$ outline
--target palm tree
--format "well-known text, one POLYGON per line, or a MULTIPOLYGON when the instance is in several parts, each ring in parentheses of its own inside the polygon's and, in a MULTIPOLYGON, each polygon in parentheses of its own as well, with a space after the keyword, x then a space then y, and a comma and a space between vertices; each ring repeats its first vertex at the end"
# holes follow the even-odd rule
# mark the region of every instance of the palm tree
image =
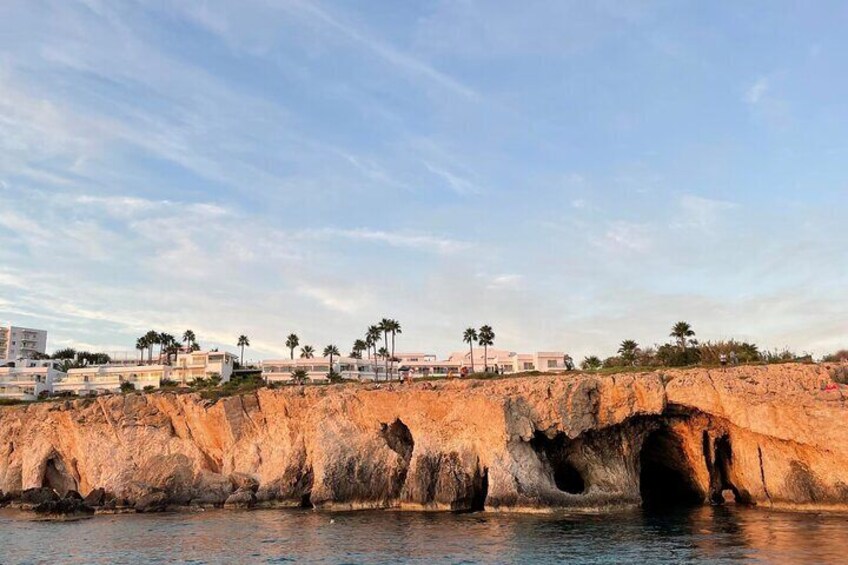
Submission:
POLYGON ((339 356, 340 354, 338 348, 334 345, 329 345, 324 348, 323 353, 323 357, 329 357, 329 371, 328 378, 332 378, 334 374, 333 361, 334 356, 339 356))
POLYGON ((143 354, 144 350, 148 348, 148 345, 145 337, 143 336, 138 338, 136 342, 135 349, 139 350, 140 356, 139 360, 140 364, 143 362, 143 354))
POLYGON ((308 373, 305 369, 299 368, 292 371, 292 380, 297 384, 303 384, 308 377, 308 373))
POLYGON ((179 342, 175 339, 172 335, 166 347, 167 364, 171 365, 171 356, 173 355, 175 360, 179 354, 180 348, 179 342))
POLYGON ((635 364, 637 351, 638 351, 638 345, 636 341, 628 339, 623 341, 620 345, 618 352, 621 355, 622 361, 630 365, 635 364))
POLYGON ((368 346, 366 342, 362 339, 358 339, 354 341, 351 353, 351 357, 359 359, 363 358, 362 357, 362 352, 365 351, 368 346))
POLYGON ((238 338, 237 342, 237 346, 241 348, 240 362, 240 366, 244 365, 243 359, 244 355, 244 348, 250 346, 249 339, 247 336, 242 334, 238 338))
POLYGON ((494 344, 495 334, 489 325, 483 325, 479 330, 478 335, 479 343, 484 346, 484 372, 488 372, 488 367, 487 348, 494 344))
POLYGON ((677 341, 678 345, 681 349, 685 349, 687 344, 687 339, 693 337, 695 333, 688 322, 680 321, 673 326, 670 337, 674 337, 677 341))
POLYGON ((176 338, 172 335, 164 332, 160 334, 160 363, 163 351, 167 355, 166 359, 166 363, 169 364, 170 362, 170 356, 173 349, 173 345, 177 343, 176 338))
MULTIPOLYGON (((391 330, 391 320, 387 318, 383 318, 378 325, 379 328, 383 334, 383 342, 387 348, 389 342, 388 335, 391 330)), ((389 356, 388 353, 384 358, 384 362, 388 381, 391 380, 391 375, 389 372, 389 356)))
POLYGON ((306 359, 310 359, 314 358, 314 349, 311 345, 306 345, 301 348, 300 357, 306 359))
POLYGON ((382 358, 387 360, 390 354, 388 350, 385 346, 380 348, 377 352, 377 356, 378 358, 382 358))
POLYGON ((148 349, 148 363, 152 363, 152 352, 153 346, 159 342, 159 333, 154 330, 149 330, 144 336, 148 349))
POLYGON ((294 349, 298 347, 299 343, 299 338, 296 334, 292 333, 287 336, 285 343, 286 347, 290 349, 290 357, 293 361, 294 355, 294 349))
MULTIPOLYGON (((378 325, 373 325, 368 328, 366 335, 366 343, 368 343, 373 350, 374 355, 373 357, 375 365, 377 360, 377 345, 382 338, 382 333, 378 325)), ((371 349, 369 349, 369 356, 370 358, 371 349)), ((375 371, 376 374, 376 368, 375 371)))
POLYGON ((196 342, 196 335, 191 329, 187 329, 183 334, 182 338, 185 345, 186 351, 191 351, 196 342))
POLYGON ((463 341, 469 344, 470 350, 471 366, 471 370, 473 374, 474 371, 473 344, 478 341, 478 335, 476 329, 472 328, 467 328, 463 335, 463 341))
POLYGON ((159 346, 159 358, 161 363, 161 358, 164 348, 169 344, 172 337, 171 335, 164 332, 159 333, 159 338, 157 342, 159 346))
POLYGON ((602 363, 598 356, 591 356, 585 357, 581 364, 581 368, 584 370, 596 370, 601 367, 602 363))
POLYGON ((397 320, 391 319, 387 321, 388 323, 389 331, 391 334, 391 356, 392 372, 393 368, 395 356, 395 340, 396 334, 402 333, 401 324, 397 320))

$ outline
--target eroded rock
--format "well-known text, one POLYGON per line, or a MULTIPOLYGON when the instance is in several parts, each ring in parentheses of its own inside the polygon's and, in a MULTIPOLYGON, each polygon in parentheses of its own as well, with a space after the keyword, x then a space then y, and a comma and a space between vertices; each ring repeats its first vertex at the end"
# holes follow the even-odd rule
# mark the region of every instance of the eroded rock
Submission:
POLYGON ((608 376, 573 374, 494 380, 268 389, 211 403, 191 394, 141 394, 0 408, 0 491, 14 493, 0 499, 32 506, 58 500, 65 492, 82 492, 87 506, 157 512, 170 506, 295 506, 344 509, 398 507, 460 511, 541 509, 639 504, 643 499, 673 498, 702 503, 736 503, 811 508, 839 508, 848 506, 848 432, 844 385, 833 384, 827 367, 792 364, 719 370, 692 369, 608 376))

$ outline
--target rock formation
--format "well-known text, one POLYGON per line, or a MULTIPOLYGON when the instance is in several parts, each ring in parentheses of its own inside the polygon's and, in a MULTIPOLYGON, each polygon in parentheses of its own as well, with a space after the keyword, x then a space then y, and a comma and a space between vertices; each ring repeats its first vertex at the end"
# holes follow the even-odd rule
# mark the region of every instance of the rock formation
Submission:
POLYGON ((698 369, 597 376, 579 373, 487 380, 291 387, 211 402, 192 394, 161 393, 117 395, 0 409, 0 491, 12 494, 43 486, 63 496, 73 490, 106 507, 153 511, 176 506, 302 506, 332 509, 382 508, 515 511, 645 504, 735 502, 778 507, 848 508, 848 433, 844 385, 834 385, 825 365, 772 365, 716 370, 698 369))

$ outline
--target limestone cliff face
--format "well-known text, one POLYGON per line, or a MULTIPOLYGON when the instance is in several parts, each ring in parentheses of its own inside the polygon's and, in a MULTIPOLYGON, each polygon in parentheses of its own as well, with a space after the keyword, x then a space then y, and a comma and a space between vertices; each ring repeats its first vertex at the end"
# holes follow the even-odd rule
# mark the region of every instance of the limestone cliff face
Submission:
POLYGON ((848 431, 843 387, 825 391, 830 380, 827 368, 810 364, 736 368, 725 372, 701 369, 609 376, 570 374, 485 381, 454 381, 401 384, 294 387, 208 402, 192 394, 137 394, 0 409, 0 490, 8 493, 41 486, 86 493, 101 487, 128 505, 154 495, 172 505, 306 505, 338 509, 369 508, 526 510, 682 501, 705 502, 733 496, 738 502, 773 506, 830 507, 848 506, 848 431))

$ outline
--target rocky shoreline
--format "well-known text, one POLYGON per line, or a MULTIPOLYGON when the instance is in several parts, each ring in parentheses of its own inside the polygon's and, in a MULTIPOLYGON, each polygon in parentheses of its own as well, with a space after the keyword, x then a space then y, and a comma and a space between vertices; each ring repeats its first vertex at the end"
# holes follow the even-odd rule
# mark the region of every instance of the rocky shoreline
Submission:
POLYGON ((146 512, 198 508, 308 507, 331 510, 381 509, 467 511, 533 511, 580 510, 645 505, 733 503, 791 509, 848 509, 848 432, 845 395, 848 387, 832 382, 829 366, 791 364, 717 369, 693 369, 603 376, 582 373, 505 379, 262 389, 254 394, 222 399, 212 404, 196 395, 157 392, 0 408, 0 504, 25 509, 45 518, 82 517, 108 512, 146 512))

